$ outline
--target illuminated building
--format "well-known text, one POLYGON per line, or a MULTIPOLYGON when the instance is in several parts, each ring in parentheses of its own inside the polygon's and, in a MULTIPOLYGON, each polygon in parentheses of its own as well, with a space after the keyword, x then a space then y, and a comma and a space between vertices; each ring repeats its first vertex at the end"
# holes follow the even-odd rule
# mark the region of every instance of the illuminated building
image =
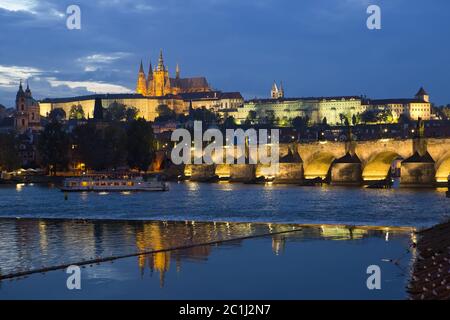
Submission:
POLYGON ((26 90, 24 91, 22 86, 22 82, 20 82, 19 89, 16 95, 16 99, 15 103, 16 107, 15 116, 15 127, 18 132, 23 133, 29 129, 34 130, 40 130, 40 107, 36 100, 33 99, 31 91, 28 84, 26 90))
POLYGON ((158 97, 165 96, 170 94, 175 95, 180 93, 201 92, 207 92, 212 91, 205 77, 180 78, 180 69, 178 65, 176 67, 176 74, 175 78, 170 78, 168 68, 164 63, 163 55, 161 50, 157 66, 153 70, 150 62, 149 70, 147 79, 141 62, 138 74, 137 86, 136 87, 136 92, 145 96, 149 96, 158 97))
POLYGON ((284 98, 284 92, 282 82, 280 82, 280 86, 278 88, 278 86, 274 80, 273 86, 272 84, 271 94, 271 98, 274 99, 284 98))
POLYGON ((421 87, 413 99, 406 98, 398 99, 383 99, 367 100, 365 103, 368 109, 388 110, 391 111, 394 118, 396 121, 402 115, 406 116, 409 119, 413 120, 417 120, 420 118, 423 120, 430 120, 431 114, 431 105, 428 93, 421 87))
POLYGON ((62 98, 48 98, 39 102, 41 116, 48 116, 51 111, 59 108, 64 110, 67 116, 70 114, 70 110, 74 107, 81 107, 86 118, 93 118, 95 99, 100 99, 103 106, 107 108, 114 103, 136 108, 138 112, 138 117, 142 117, 149 121, 153 121, 158 115, 158 107, 162 105, 166 106, 177 114, 183 114, 187 115, 190 107, 195 108, 204 108, 216 111, 235 108, 243 105, 243 98, 239 92, 224 92, 211 89, 205 77, 201 77, 181 78, 179 65, 177 65, 175 78, 170 78, 168 68, 164 63, 163 57, 161 51, 157 67, 153 69, 151 63, 146 76, 142 62, 140 63, 137 80, 135 93, 115 94, 98 94, 82 96, 62 98))

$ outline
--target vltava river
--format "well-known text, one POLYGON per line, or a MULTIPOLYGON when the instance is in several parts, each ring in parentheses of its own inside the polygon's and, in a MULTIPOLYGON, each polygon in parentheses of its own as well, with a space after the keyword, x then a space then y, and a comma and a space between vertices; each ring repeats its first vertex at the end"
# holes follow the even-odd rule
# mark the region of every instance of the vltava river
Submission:
POLYGON ((439 190, 433 189, 371 189, 338 187, 334 186, 314 187, 285 186, 281 185, 253 185, 224 183, 210 184, 204 183, 185 182, 181 183, 170 183, 170 192, 138 193, 69 193, 67 201, 57 187, 35 185, 0 186, 0 217, 45 218, 125 219, 136 220, 178 220, 294 223, 331 223, 361 225, 411 226, 416 227, 428 226, 439 222, 448 217, 450 210, 450 199, 446 198, 444 189, 439 190))

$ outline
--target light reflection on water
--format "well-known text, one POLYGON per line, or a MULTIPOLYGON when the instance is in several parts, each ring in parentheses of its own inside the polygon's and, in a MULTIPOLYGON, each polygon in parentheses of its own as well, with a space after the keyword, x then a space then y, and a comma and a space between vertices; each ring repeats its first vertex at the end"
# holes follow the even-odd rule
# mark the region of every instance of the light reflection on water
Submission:
POLYGON ((410 228, 372 227, 348 227, 340 225, 280 225, 276 224, 177 222, 35 220, 2 219, 0 223, 0 231, 6 231, 6 239, 1 242, 0 251, 2 270, 34 268, 38 266, 74 262, 97 257, 164 249, 205 242, 217 239, 232 239, 227 242, 193 246, 182 249, 154 252, 97 264, 87 265, 82 269, 82 289, 78 292, 67 290, 65 285, 67 277, 66 272, 56 271, 34 274, 16 281, 0 281, 0 299, 33 298, 72 299, 110 298, 129 299, 311 299, 317 298, 349 299, 402 299, 406 297, 405 287, 408 276, 408 267, 414 253, 408 249, 414 234, 410 228), (382 271, 383 290, 368 290, 366 286, 366 267, 373 264, 381 265, 382 271), (255 238, 236 238, 268 233, 274 233, 255 238), (390 259, 399 259, 397 264, 389 263, 390 259), (298 230, 280 234, 274 232, 298 230))
MULTIPOLYGON (((214 246, 220 245, 216 241, 236 239, 268 234, 273 234, 272 247, 274 253, 278 254, 284 250, 286 240, 328 239, 333 240, 356 240, 372 237, 385 238, 388 231, 390 240, 398 235, 405 236, 412 232, 412 228, 399 228, 349 227, 338 225, 289 225, 256 223, 202 222, 187 221, 183 222, 155 221, 69 220, 19 219, 0 219, 0 233, 2 237, 0 244, 0 269, 2 275, 32 270, 59 265, 78 263, 88 260, 146 252, 191 246, 182 252, 190 259, 202 259, 207 256, 214 246), (213 242, 213 246, 192 246, 213 242), (295 232, 283 233, 294 230, 301 230, 295 232)), ((150 255, 137 256, 139 268, 144 268, 146 264, 163 273, 171 257, 178 257, 172 252, 160 252, 150 255)), ((176 264, 182 263, 178 258, 176 264)))

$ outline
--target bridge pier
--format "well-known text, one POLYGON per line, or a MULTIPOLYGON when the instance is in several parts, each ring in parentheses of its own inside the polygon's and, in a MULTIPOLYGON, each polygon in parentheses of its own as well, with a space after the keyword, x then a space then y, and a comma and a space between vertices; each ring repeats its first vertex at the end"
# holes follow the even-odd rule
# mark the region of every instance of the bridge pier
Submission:
POLYGON ((216 166, 214 165, 203 164, 199 164, 197 165, 192 165, 191 167, 191 171, 190 180, 199 182, 210 181, 216 177, 215 170, 216 172, 216 166))
POLYGON ((356 154, 352 155, 348 152, 345 156, 339 159, 335 160, 332 165, 331 172, 331 184, 338 185, 362 185, 362 164, 359 158, 355 155, 356 154))
POLYGON ((400 185, 408 187, 434 187, 436 183, 436 177, 435 162, 427 151, 422 157, 417 151, 412 156, 404 160, 401 165, 401 170, 400 185))
POLYGON ((279 166, 279 171, 275 176, 275 178, 273 182, 277 184, 297 184, 302 182, 303 180, 303 174, 304 172, 303 167, 303 163, 280 163, 279 166))
POLYGON ((255 180, 256 178, 256 165, 254 164, 234 164, 230 165, 230 176, 229 181, 232 182, 250 182, 255 180))

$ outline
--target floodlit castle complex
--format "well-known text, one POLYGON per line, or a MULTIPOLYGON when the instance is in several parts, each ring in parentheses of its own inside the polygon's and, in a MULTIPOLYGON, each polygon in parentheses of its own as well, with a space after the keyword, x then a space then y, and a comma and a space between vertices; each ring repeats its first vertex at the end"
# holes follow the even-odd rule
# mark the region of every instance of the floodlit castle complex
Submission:
POLYGON ((93 117, 94 106, 96 97, 100 99, 104 108, 108 107, 114 103, 122 104, 128 107, 135 107, 138 111, 138 116, 150 121, 153 121, 158 115, 158 106, 163 105, 167 106, 179 114, 183 113, 187 114, 191 106, 194 108, 205 108, 217 111, 225 109, 232 109, 241 106, 244 102, 243 98, 239 92, 224 92, 212 89, 205 77, 198 77, 182 78, 180 75, 180 69, 177 64, 175 78, 170 78, 168 68, 164 63, 163 55, 161 50, 157 66, 152 68, 151 62, 147 76, 145 73, 142 61, 139 67, 135 93, 121 94, 98 94, 65 98, 59 98, 45 99, 40 102, 41 115, 46 116, 53 110, 59 108, 64 110, 67 116, 70 114, 70 110, 74 107, 81 106, 86 117, 93 117))
POLYGON ((75 107, 83 109, 85 117, 93 117, 95 100, 100 99, 103 107, 108 108, 113 102, 136 108, 139 116, 152 122, 158 115, 158 106, 165 105, 178 114, 187 114, 190 108, 204 108, 234 117, 237 123, 243 123, 251 119, 253 123, 267 121, 282 126, 291 124, 292 119, 297 117, 308 118, 310 123, 314 124, 326 122, 331 125, 342 124, 346 121, 351 122, 353 117, 358 117, 368 110, 383 111, 388 111, 393 122, 403 116, 414 121, 418 119, 429 120, 431 116, 431 106, 428 94, 422 87, 413 98, 403 99, 369 99, 363 96, 306 97, 296 98, 285 97, 285 91, 282 84, 272 83, 269 99, 256 99, 245 101, 239 92, 225 92, 213 90, 205 77, 192 77, 182 78, 178 64, 175 69, 175 76, 171 78, 161 50, 157 65, 153 68, 151 62, 146 75, 142 61, 139 66, 135 92, 123 94, 97 94, 65 98, 45 99, 39 102, 36 110, 36 104, 28 95, 32 96, 30 92, 19 89, 17 106, 27 105, 25 112, 18 109, 16 125, 21 131, 24 127, 34 126, 39 116, 46 116, 53 110, 59 108, 65 110, 66 116, 70 114, 71 109, 75 107))

